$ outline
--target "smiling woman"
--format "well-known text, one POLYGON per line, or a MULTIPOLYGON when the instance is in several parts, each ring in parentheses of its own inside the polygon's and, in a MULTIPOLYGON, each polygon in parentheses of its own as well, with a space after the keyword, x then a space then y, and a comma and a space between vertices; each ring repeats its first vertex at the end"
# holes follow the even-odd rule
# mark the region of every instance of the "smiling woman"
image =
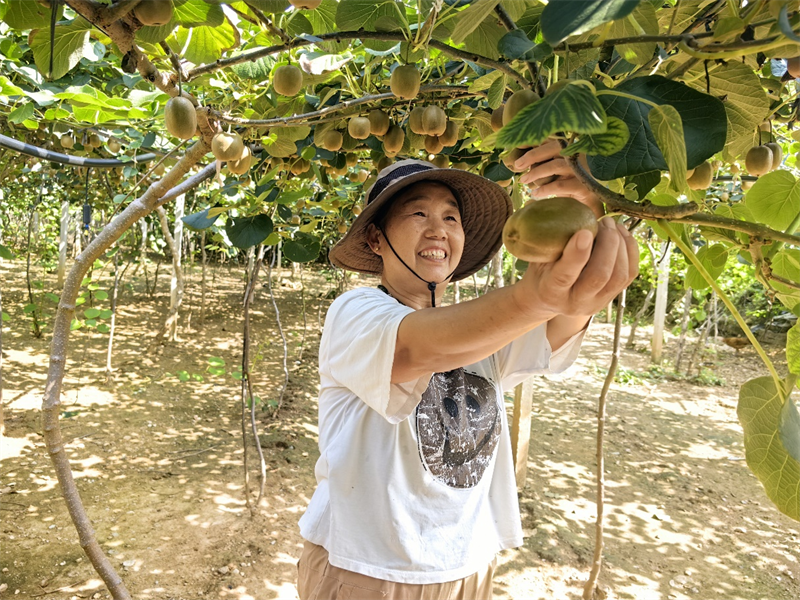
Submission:
MULTIPOLYGON (((316 469, 318 487, 299 525, 306 542, 299 564, 299 598, 357 597, 368 598, 491 598, 496 552, 523 543, 508 425, 503 404, 503 392, 535 373, 560 372, 575 360, 588 320, 635 277, 638 251, 632 237, 607 218, 592 249, 592 235, 575 234, 558 261, 531 265, 521 282, 456 306, 440 306, 446 283, 467 277, 484 266, 499 249, 503 227, 512 211, 509 197, 500 186, 480 176, 455 169, 442 169, 422 160, 403 160, 383 169, 366 195, 366 206, 344 238, 330 251, 330 262, 345 269, 380 275, 379 288, 360 288, 343 294, 330 307, 320 345, 319 458, 316 469)), ((597 199, 563 170, 555 149, 537 149, 536 171, 550 171, 575 198, 597 209, 597 199)))

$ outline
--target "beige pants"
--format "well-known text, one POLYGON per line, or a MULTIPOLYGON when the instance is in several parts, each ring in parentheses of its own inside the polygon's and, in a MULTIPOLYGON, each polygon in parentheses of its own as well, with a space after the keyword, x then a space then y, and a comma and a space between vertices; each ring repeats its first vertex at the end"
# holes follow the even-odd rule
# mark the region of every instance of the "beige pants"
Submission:
POLYGON ((328 561, 328 552, 322 547, 306 541, 302 555, 298 564, 298 593, 301 600, 492 600, 492 580, 496 565, 496 558, 484 570, 459 580, 449 582, 432 584, 407 584, 381 580, 332 566, 328 561))

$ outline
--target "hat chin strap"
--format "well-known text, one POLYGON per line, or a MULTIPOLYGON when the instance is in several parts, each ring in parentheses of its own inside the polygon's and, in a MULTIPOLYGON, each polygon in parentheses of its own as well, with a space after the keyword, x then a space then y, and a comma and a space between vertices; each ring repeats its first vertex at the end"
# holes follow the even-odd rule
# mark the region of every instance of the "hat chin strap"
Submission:
MULTIPOLYGON (((428 281, 424 279, 413 270, 399 255, 393 247, 386 233, 379 227, 378 229, 386 240, 391 250, 398 259, 411 273, 426 284, 431 294, 431 301, 432 307, 436 307, 435 298, 435 291, 438 283, 434 282, 428 281)), ((439 283, 445 283, 453 276, 457 267, 443 280, 445 281, 439 283)))

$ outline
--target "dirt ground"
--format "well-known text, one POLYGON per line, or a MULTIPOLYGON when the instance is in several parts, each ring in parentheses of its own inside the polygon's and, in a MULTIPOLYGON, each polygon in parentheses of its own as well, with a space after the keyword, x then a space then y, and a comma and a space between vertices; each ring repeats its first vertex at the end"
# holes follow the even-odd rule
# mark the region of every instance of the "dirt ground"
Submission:
MULTIPOLYGON (((155 298, 146 297, 141 271, 121 296, 113 361, 113 381, 105 383, 107 334, 85 328, 72 333, 61 421, 75 478, 99 541, 134 597, 148 599, 234 598, 238 599, 295 598, 295 562, 303 545, 296 525, 315 488, 313 469, 317 454, 316 402, 319 325, 331 300, 323 296, 335 286, 320 273, 307 271, 305 344, 301 291, 287 270, 275 291, 289 350, 289 386, 276 419, 267 407, 278 398, 283 382, 283 349, 267 287, 260 287, 252 315, 255 393, 262 399, 257 411, 267 467, 264 505, 254 518, 245 505, 242 459, 240 382, 231 375, 241 360, 241 268, 213 268, 204 324, 199 324, 199 268, 188 268, 187 306, 178 342, 149 348, 166 312, 168 282, 163 270, 155 298)), ((751 347, 740 352, 709 342, 703 349, 704 383, 692 383, 649 368, 649 330, 637 333, 635 349, 622 351, 620 375, 609 396, 606 451, 607 515, 602 582, 608 598, 647 600, 677 599, 796 600, 800 595, 800 525, 777 512, 746 465, 735 408, 739 383, 765 373, 751 347)), ((578 598, 589 570, 594 538, 595 405, 610 358, 613 326, 595 322, 576 365, 563 375, 537 378, 527 483, 520 495, 525 544, 500 556, 494 596, 499 599, 578 598)), ((43 444, 39 412, 48 363, 48 330, 40 340, 30 335, 30 318, 24 314, 24 272, 19 262, 0 265, 4 309, 12 318, 3 326, 3 375, 6 433, 0 453, 0 598, 110 598, 82 552, 43 444)), ((251 443, 248 454, 252 498, 258 491, 257 460, 251 443)), ((767 348, 778 363, 783 361, 780 340, 767 348)), ((671 361, 677 342, 669 336, 664 355, 671 361)))

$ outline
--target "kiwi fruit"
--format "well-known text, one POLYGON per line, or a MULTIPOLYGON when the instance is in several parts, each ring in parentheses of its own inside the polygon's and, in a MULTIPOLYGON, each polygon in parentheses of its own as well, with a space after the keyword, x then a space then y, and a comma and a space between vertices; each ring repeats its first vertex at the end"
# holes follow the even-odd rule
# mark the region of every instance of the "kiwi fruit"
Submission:
POLYGON ((383 144, 384 149, 387 155, 394 155, 400 152, 405 141, 405 133, 402 128, 396 125, 391 125, 384 137, 383 144))
POLYGON ((72 149, 75 144, 75 139, 70 135, 62 135, 60 139, 60 144, 63 148, 68 149, 72 149))
POLYGON ((241 156, 238 160, 229 161, 226 166, 230 172, 236 175, 241 175, 246 173, 249 171, 252 161, 252 154, 248 146, 244 145, 241 156))
POLYGON ((409 100, 414 98, 418 95, 420 87, 420 72, 412 65, 401 65, 394 69, 390 78, 390 88, 393 94, 399 98, 409 100))
POLYGON ((425 108, 422 114, 422 121, 423 127, 428 135, 438 136, 444 134, 447 124, 447 115, 443 109, 434 105, 430 105, 425 108))
POLYGON ((165 172, 166 171, 166 167, 164 163, 157 164, 153 170, 153 175, 158 177, 162 176, 165 172))
POLYGON ((501 104, 501 106, 494 110, 491 115, 491 126, 493 131, 499 131, 503 126, 503 115, 505 106, 501 104))
MULTIPOLYGON (((360 183, 364 183, 367 179, 369 175, 369 171, 361 169, 363 170, 361 170, 357 171, 357 178, 360 183)), ((354 214, 360 214, 361 210, 360 206, 356 205, 356 207, 354 207, 354 214), (359 208, 359 213, 355 213, 355 208, 359 208)))
POLYGON ((322 147, 330 151, 338 151, 342 146, 343 141, 343 137, 342 133, 336 130, 329 130, 323 135, 322 142, 322 147))
POLYGON ((514 148, 503 158, 503 162, 510 171, 517 173, 522 172, 522 170, 516 168, 513 163, 523 155, 524 155, 527 149, 519 148, 514 148))
POLYGON ((443 154, 438 154, 431 162, 438 168, 445 169, 449 168, 450 164, 449 157, 443 154))
POLYGON ((299 92, 303 84, 303 72, 297 66, 291 65, 283 65, 274 70, 273 76, 273 87, 278 94, 285 96, 294 96, 299 92))
POLYGON ((309 170, 311 166, 309 161, 302 158, 299 158, 291 164, 290 168, 290 172, 295 175, 299 175, 309 170))
POLYGON ((159 26, 168 24, 173 17, 174 8, 172 0, 141 0, 133 9, 134 14, 141 23, 146 26, 159 26))
POLYGON ((408 123, 412 132, 418 135, 426 135, 427 131, 424 126, 423 116, 426 108, 422 106, 417 106, 409 112, 408 123))
POLYGON ((744 180, 744 178, 741 182, 741 187, 743 191, 745 191, 749 190, 753 186, 755 182, 751 180, 744 180))
POLYGON ((322 0, 289 0, 289 3, 294 7, 298 9, 313 10, 317 8, 321 3, 322 0))
POLYGON ((529 202, 513 214, 507 221, 503 230, 503 241, 508 251, 517 258, 528 262, 541 263, 555 262, 560 257, 566 245, 573 235, 583 229, 590 230, 595 237, 599 228, 595 213, 587 206, 572 198, 556 197, 529 202))
POLYGON ((772 152, 772 161, 770 171, 773 171, 779 168, 783 159, 783 154, 781 146, 776 142, 769 142, 763 145, 767 146, 772 152))
POLYGON ((120 142, 113 138, 110 138, 106 144, 107 150, 113 154, 117 153, 121 150, 121 146, 120 142))
POLYGON ((346 165, 349 167, 354 167, 358 162, 358 158, 357 154, 351 152, 346 154, 346 165))
POLYGON ((440 141, 444 147, 452 147, 458 142, 459 136, 459 125, 453 121, 448 121, 444 133, 438 136, 440 141))
POLYGON ((425 137, 425 150, 430 154, 437 154, 442 151, 443 145, 437 136, 429 135, 425 137))
POLYGON ((745 166, 749 174, 759 176, 769 172, 772 166, 773 159, 772 154, 772 150, 768 147, 764 145, 752 147, 747 153, 745 159, 745 166))
POLYGON ((512 120, 515 115, 523 108, 531 104, 540 98, 534 91, 527 89, 523 89, 511 95, 506 102, 502 116, 503 125, 505 125, 512 120))
POLYGON ((712 165, 708 160, 695 167, 690 177, 687 177, 687 183, 689 188, 693 190, 700 190, 707 189, 711 184, 713 180, 714 169, 712 165))
POLYGON ((93 133, 89 136, 88 140, 88 144, 92 147, 94 148, 98 148, 102 145, 102 141, 98 134, 93 133))
POLYGON ((168 132, 175 137, 182 139, 190 139, 195 135, 197 128, 197 120, 195 108, 191 101, 183 97, 172 97, 167 103, 165 109, 165 125, 168 132))
POLYGON ((243 152, 244 144, 242 138, 238 133, 234 132, 230 133, 220 132, 213 137, 211 144, 211 148, 212 152, 217 159, 223 162, 240 160, 243 152))
POLYGON ((739 174, 741 169, 737 163, 731 163, 729 169, 731 175, 735 175, 739 174))
POLYGON ((358 140, 362 140, 369 137, 371 130, 371 123, 367 117, 355 116, 350 119, 348 123, 348 132, 351 137, 358 140))
POLYGON ((369 112, 368 118, 370 123, 370 133, 377 136, 382 136, 386 134, 391 124, 390 118, 386 113, 379 109, 374 109, 369 112))
POLYGON ((376 166, 377 171, 379 172, 392 165, 393 161, 389 156, 383 156, 377 161, 376 166))

